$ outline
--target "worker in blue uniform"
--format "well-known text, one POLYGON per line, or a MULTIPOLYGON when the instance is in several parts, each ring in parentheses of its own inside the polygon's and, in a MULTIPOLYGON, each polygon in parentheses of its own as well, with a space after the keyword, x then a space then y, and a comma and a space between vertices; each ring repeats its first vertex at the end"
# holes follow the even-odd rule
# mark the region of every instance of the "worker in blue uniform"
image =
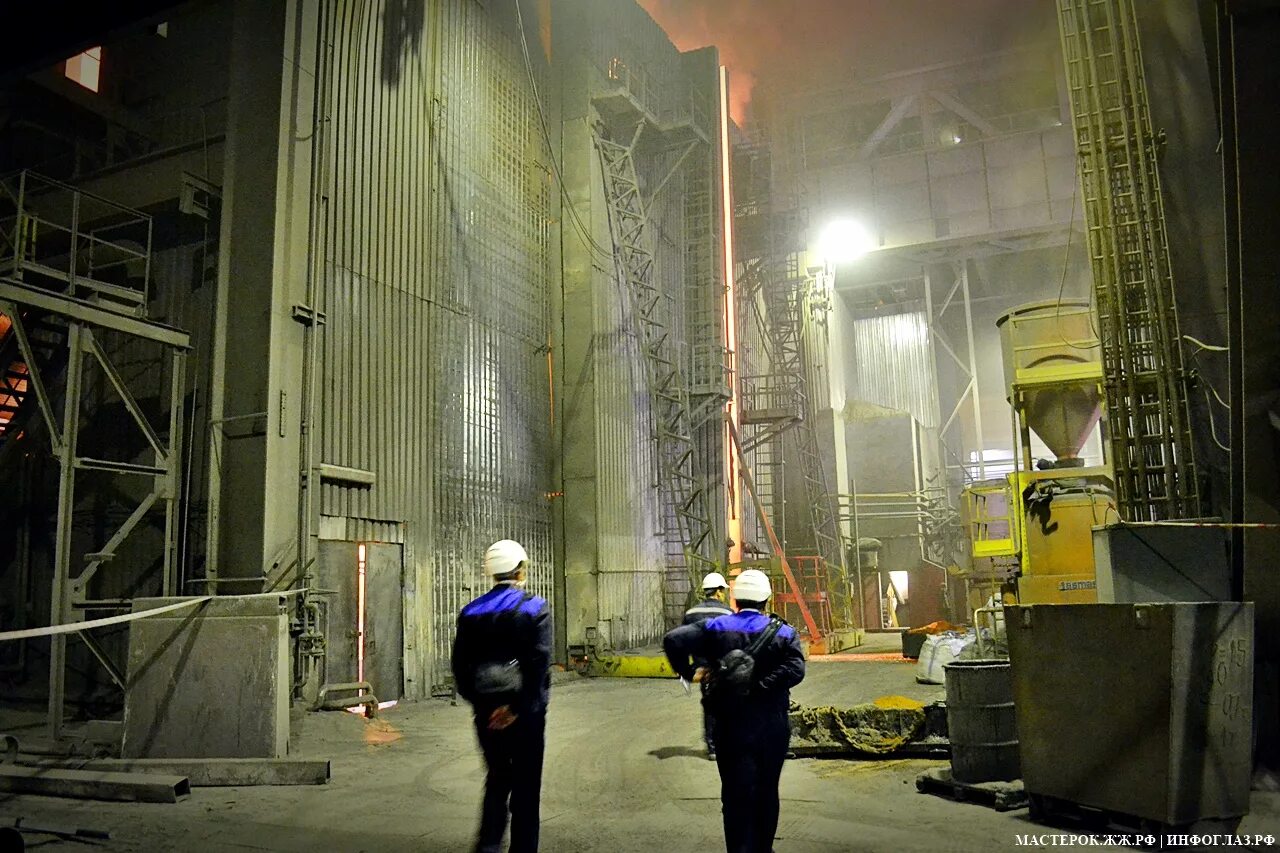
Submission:
POLYGON ((745 570, 734 581, 733 592, 738 612, 674 629, 664 637, 664 650, 675 672, 692 681, 708 680, 707 701, 715 720, 717 764, 721 780, 721 797, 726 846, 729 853, 763 853, 771 850, 779 818, 779 780, 789 746, 790 730, 788 714, 790 688, 804 680, 805 664, 796 630, 775 616, 764 615, 772 591, 767 575, 757 570, 745 570), (708 668, 696 670, 693 660, 712 661, 708 668))
MULTIPOLYGON (((704 599, 686 611, 682 624, 687 625, 704 622, 717 617, 734 613, 727 601, 728 593, 728 583, 720 572, 711 572, 704 577, 701 586, 704 599)), ((706 704, 706 681, 701 685, 703 696, 703 731, 708 757, 715 760, 714 718, 706 704)), ((696 658, 693 662, 696 668, 706 668, 710 662, 696 658)))
POLYGON ((510 814, 511 832, 510 853, 531 853, 538 849, 540 795, 552 649, 552 625, 546 600, 525 591, 529 557, 521 545, 511 540, 502 540, 491 545, 484 556, 484 570, 493 579, 494 587, 465 606, 460 613, 452 653, 452 671, 458 693, 473 706, 475 726, 488 771, 476 847, 477 853, 498 853, 510 814))

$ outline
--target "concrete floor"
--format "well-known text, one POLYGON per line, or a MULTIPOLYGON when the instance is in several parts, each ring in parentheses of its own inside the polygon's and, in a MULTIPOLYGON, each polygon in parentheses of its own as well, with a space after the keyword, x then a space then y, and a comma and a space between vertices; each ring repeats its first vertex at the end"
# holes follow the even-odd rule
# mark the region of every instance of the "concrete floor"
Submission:
MULTIPOLYGON (((466 706, 434 701, 389 709, 376 722, 346 713, 305 714, 295 724, 296 755, 332 759, 333 779, 326 787, 201 789, 177 805, 107 804, 26 796, 0 799, 0 823, 21 815, 32 821, 111 830, 110 850, 466 851, 472 838, 483 776, 466 706)), ((543 801, 543 849, 549 851, 674 851, 722 849, 716 768, 701 756, 699 706, 673 682, 611 679, 587 680, 574 677, 555 685, 550 713, 543 801)), ((868 762, 822 759, 788 761, 782 779, 783 810, 776 851, 975 851, 1015 847, 1015 834, 1046 831, 1029 822, 1025 810, 1000 813, 915 792, 914 776, 943 762, 918 760, 868 762)), ((893 693, 927 701, 940 695, 940 688, 915 684, 913 666, 874 655, 852 660, 811 662, 807 679, 794 693, 800 702, 850 704, 893 693)), ((1280 794, 1255 794, 1254 810, 1240 831, 1280 833, 1280 794)), ((53 842, 41 849, 72 849, 72 844, 53 842)))

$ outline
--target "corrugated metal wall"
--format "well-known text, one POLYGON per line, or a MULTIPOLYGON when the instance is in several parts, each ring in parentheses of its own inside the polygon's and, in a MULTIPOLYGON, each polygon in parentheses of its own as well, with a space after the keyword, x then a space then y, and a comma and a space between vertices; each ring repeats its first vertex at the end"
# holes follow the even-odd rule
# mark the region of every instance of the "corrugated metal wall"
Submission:
POLYGON ((531 590, 551 599, 552 570, 549 395, 545 348, 548 340, 547 226, 551 203, 536 109, 513 26, 478 3, 411 4, 328 0, 327 121, 321 126, 324 277, 319 452, 321 462, 373 470, 378 480, 370 489, 325 484, 320 508, 324 515, 405 523, 407 574, 418 590, 417 620, 431 627, 417 636, 431 645, 430 685, 445 684, 454 619, 460 606, 487 586, 479 571, 483 548, 496 539, 510 537, 523 542, 532 557, 531 590))
POLYGON ((644 380, 642 358, 632 323, 623 309, 620 286, 607 280, 596 301, 595 379, 596 463, 596 528, 597 532, 599 627, 604 637, 613 648, 631 648, 654 641, 665 631, 661 605, 663 557, 654 451, 652 440, 652 412, 644 380))
POLYGON ((923 311, 909 311, 896 314, 886 314, 856 319, 851 323, 852 355, 854 360, 850 374, 850 398, 908 412, 926 427, 938 426, 938 412, 933 365, 927 321, 923 311))

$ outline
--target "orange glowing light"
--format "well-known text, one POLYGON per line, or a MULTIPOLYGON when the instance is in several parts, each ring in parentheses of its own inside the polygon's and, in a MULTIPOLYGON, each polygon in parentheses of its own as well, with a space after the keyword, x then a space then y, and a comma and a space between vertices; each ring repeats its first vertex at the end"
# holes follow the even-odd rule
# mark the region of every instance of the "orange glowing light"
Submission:
MULTIPOLYGON (((398 704, 398 700, 380 701, 377 706, 379 710, 385 710, 394 707, 398 704)), ((364 706, 357 706, 345 708, 347 712, 363 716, 366 712, 364 706)))
POLYGON ((743 557, 742 512, 742 498, 738 483, 738 462, 732 446, 730 424, 739 425, 739 389, 738 380, 736 296, 734 277, 733 208, 732 197, 729 91, 728 70, 726 66, 719 66, 720 149, 725 283, 723 312, 724 318, 723 332, 727 355, 727 365, 729 370, 730 396, 725 408, 726 420, 724 435, 724 469, 726 488, 726 536, 734 543, 730 548, 728 557, 730 562, 740 562, 743 557))
POLYGON ((367 567, 366 554, 366 544, 358 544, 357 575, 357 682, 365 682, 365 614, 366 592, 366 571, 367 567))

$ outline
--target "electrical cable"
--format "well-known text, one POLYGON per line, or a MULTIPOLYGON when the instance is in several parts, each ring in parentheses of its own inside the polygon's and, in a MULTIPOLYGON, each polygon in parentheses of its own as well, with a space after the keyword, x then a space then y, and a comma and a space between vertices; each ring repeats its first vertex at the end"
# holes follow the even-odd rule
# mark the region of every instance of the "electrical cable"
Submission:
POLYGON ((1206 343, 1193 336, 1184 334, 1181 338, 1194 344, 1198 347, 1197 352, 1205 350, 1213 352, 1229 352, 1230 348, 1226 346, 1215 345, 1206 343))
POLYGON ((1067 340, 1061 329, 1061 318, 1062 300, 1069 268, 1074 231, 1074 220, 1079 192, 1079 185, 1078 181, 1074 183, 1071 206, 1067 224, 1068 230, 1059 289, 1055 305, 1055 328, 1061 341, 1065 345, 1074 349, 1087 350, 1096 349, 1101 345, 1099 331, 1095 325, 1095 314, 1091 295, 1090 301, 1089 324, 1095 338, 1095 343, 1085 346, 1074 344, 1067 340))
POLYGON ((1210 383, 1204 380, 1201 374, 1201 381, 1203 381, 1205 386, 1221 406, 1229 410, 1231 408, 1229 403, 1225 401, 1222 397, 1210 383))
POLYGON ((1219 438, 1216 432, 1216 426, 1211 403, 1209 397, 1211 390, 1216 397, 1217 392, 1213 390, 1207 382, 1204 382, 1207 416, 1209 421, 1211 434, 1213 442, 1223 451, 1230 453, 1230 447, 1224 444, 1219 438))
MULTIPOLYGON (((1230 352, 1230 347, 1208 344, 1192 336, 1183 334, 1181 338, 1194 344, 1198 348, 1190 355, 1190 361, 1194 364, 1201 352, 1207 351, 1212 352, 1230 352)), ((1230 405, 1197 368, 1193 374, 1207 389, 1206 395, 1211 392, 1213 397, 1223 407, 1230 410, 1230 405)), ((1220 441, 1218 446, 1222 447, 1220 441)))
POLYGON ((555 156, 555 151, 539 92, 528 46, 520 0, 514 0, 523 59, 535 105, 540 127, 552 168, 556 178, 561 197, 569 211, 572 225, 589 248, 598 255, 598 259, 613 264, 615 259, 613 251, 602 246, 595 240, 589 229, 584 223, 572 199, 568 193, 561 168, 555 156))

